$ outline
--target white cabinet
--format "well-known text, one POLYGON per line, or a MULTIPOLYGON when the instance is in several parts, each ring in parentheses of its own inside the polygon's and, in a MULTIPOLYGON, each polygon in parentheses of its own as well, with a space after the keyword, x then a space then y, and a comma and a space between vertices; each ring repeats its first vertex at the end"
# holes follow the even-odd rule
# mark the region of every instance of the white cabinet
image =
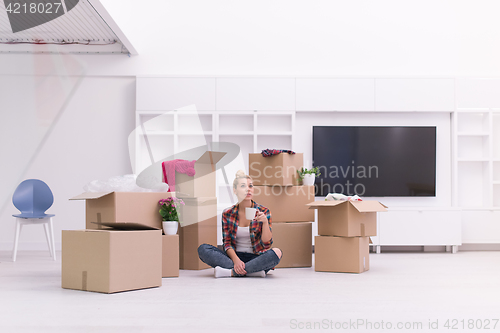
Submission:
POLYGON ((217 110, 224 111, 252 111, 257 110, 280 111, 290 111, 295 110, 295 78, 217 78, 216 97, 217 110))
POLYGON ((195 105, 197 110, 215 110, 215 94, 216 78, 176 78, 154 77, 137 77, 136 88, 136 110, 149 111, 147 110, 170 111, 191 105, 195 105))
POLYGON ((424 208, 417 210, 419 208, 393 208, 387 212, 379 213, 379 245, 383 246, 387 245, 404 246, 408 245, 427 246, 436 246, 440 245, 457 246, 462 244, 461 231, 461 210, 451 208, 447 209, 429 208, 424 208))
POLYGON ((463 218, 462 227, 462 233, 463 243, 478 244, 496 244, 500 243, 500 210, 494 209, 489 210, 464 210, 462 213, 463 218))
POLYGON ((375 111, 375 79, 345 79, 313 78, 309 79, 303 78, 297 78, 296 83, 296 111, 375 111))
POLYGON ((375 111, 447 111, 452 112, 455 108, 455 88, 454 79, 375 79, 375 111))

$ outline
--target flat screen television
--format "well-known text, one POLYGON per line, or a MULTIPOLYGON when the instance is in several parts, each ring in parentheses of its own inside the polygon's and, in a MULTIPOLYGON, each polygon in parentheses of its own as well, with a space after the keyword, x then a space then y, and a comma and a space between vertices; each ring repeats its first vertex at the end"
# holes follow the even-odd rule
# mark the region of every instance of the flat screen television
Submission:
POLYGON ((315 181, 316 195, 325 196, 329 193, 342 193, 348 195, 357 195, 367 197, 387 197, 436 196, 436 127, 388 126, 363 127, 359 126, 313 126, 313 166, 319 168, 321 174, 315 181))

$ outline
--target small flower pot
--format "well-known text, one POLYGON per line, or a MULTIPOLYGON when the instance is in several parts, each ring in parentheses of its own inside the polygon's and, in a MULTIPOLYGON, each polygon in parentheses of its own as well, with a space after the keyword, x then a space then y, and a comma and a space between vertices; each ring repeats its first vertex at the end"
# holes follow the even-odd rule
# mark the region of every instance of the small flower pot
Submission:
POLYGON ((311 186, 314 185, 315 181, 315 174, 305 174, 303 177, 303 185, 307 186, 311 186))
POLYGON ((162 222, 163 230, 165 235, 173 235, 177 234, 178 226, 179 223, 176 221, 164 221, 162 222))

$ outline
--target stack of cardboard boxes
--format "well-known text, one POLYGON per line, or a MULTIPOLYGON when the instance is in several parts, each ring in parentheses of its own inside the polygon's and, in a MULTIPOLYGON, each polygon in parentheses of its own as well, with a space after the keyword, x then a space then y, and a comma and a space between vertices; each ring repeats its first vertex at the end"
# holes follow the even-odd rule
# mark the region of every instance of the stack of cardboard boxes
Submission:
POLYGON ((282 153, 264 158, 261 153, 249 154, 249 175, 253 178, 254 190, 254 201, 270 209, 272 218, 273 246, 282 250, 283 256, 277 268, 292 267, 312 267, 312 221, 314 221, 314 211, 309 210, 306 205, 314 199, 314 186, 299 186, 297 171, 303 166, 303 153, 292 154, 282 153))
POLYGON ((179 198, 183 200, 185 204, 180 210, 180 217, 181 227, 179 230, 180 249, 179 254, 180 268, 188 270, 197 270, 209 268, 208 264, 203 263, 199 258, 197 250, 199 246, 204 243, 215 245, 217 244, 217 209, 216 186, 216 164, 224 157, 225 153, 207 151, 196 162, 194 167, 196 173, 194 177, 190 177, 184 174, 176 173, 176 189, 179 198))
POLYGON ((369 269, 369 245, 370 241, 369 236, 376 236, 377 232, 377 212, 382 212, 387 210, 385 206, 378 202, 374 201, 315 201, 307 205, 312 209, 318 209, 318 234, 320 235, 315 237, 315 271, 361 273, 369 269))
POLYGON ((84 193, 70 200, 86 200, 86 230, 63 230, 62 245, 62 288, 110 293, 161 286, 163 277, 179 277, 179 269, 200 269, 208 267, 198 259, 197 247, 203 243, 217 244, 216 221, 215 172, 215 165, 226 153, 207 152, 195 162, 196 175, 192 178, 182 174, 176 174, 177 192, 126 192, 84 193), (180 222, 179 235, 162 235, 158 200, 176 196, 182 198, 186 203, 180 211, 180 222))

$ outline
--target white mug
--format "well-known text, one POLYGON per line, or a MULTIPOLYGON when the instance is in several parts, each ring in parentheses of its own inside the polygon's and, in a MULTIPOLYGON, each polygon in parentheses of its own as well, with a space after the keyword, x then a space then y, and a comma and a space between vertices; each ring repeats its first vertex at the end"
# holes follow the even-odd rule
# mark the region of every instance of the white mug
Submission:
POLYGON ((246 216, 246 219, 251 220, 253 220, 255 217, 257 210, 256 208, 246 208, 245 212, 246 216))

